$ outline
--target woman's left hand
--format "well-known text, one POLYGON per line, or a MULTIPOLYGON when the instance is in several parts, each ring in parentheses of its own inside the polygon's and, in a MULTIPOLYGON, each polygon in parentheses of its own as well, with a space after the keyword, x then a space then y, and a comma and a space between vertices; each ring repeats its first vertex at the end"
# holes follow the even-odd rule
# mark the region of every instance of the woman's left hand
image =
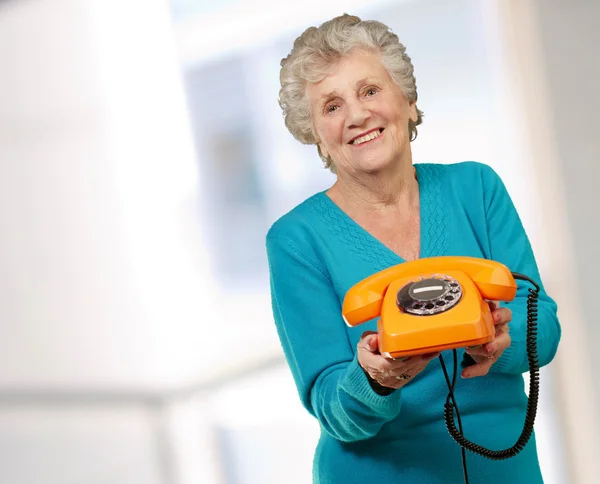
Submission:
POLYGON ((492 366, 500 357, 506 348, 510 347, 511 341, 508 324, 512 318, 512 314, 511 310, 505 307, 501 308, 494 302, 489 302, 496 331, 496 335, 493 341, 481 346, 466 348, 466 353, 470 355, 476 363, 463 370, 461 376, 464 378, 469 378, 483 376, 487 374, 492 366))

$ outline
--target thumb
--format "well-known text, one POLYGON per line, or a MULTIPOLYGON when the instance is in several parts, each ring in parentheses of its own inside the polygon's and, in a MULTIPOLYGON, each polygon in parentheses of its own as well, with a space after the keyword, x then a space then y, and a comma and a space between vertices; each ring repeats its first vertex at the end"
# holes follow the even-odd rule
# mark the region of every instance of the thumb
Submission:
POLYGON ((373 331, 365 331, 361 336, 360 341, 360 345, 365 349, 371 352, 376 352, 378 349, 378 334, 373 331))
POLYGON ((378 349, 378 336, 377 334, 373 334, 373 335, 367 338, 367 345, 368 349, 372 352, 376 352, 378 349))

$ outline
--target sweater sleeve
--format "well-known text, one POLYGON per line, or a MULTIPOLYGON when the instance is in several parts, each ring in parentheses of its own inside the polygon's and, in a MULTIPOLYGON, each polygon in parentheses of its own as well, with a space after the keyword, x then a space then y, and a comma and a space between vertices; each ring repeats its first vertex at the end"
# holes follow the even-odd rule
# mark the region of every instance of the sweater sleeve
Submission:
MULTIPOLYGON (((502 180, 490 167, 482 165, 484 194, 491 258, 506 265, 511 271, 526 275, 538 283, 541 288, 538 301, 538 318, 537 347, 539 366, 547 365, 555 356, 561 335, 561 329, 557 314, 557 306, 553 299, 549 297, 544 288, 530 243, 516 209, 502 180)), ((511 339, 511 344, 491 368, 491 372, 522 373, 529 371, 526 343, 527 311, 527 297, 532 286, 530 282, 517 280, 518 287, 515 299, 505 305, 512 310, 512 320, 509 324, 511 339)))
POLYGON ((387 396, 378 395, 371 387, 365 374, 358 363, 354 349, 350 345, 344 321, 341 316, 341 306, 330 279, 325 270, 305 256, 290 240, 268 235, 267 240, 267 253, 269 265, 272 306, 277 331, 303 405, 319 421, 321 428, 338 440, 348 442, 363 440, 375 436, 384 424, 392 419, 399 413, 401 405, 401 392, 397 391, 387 396))

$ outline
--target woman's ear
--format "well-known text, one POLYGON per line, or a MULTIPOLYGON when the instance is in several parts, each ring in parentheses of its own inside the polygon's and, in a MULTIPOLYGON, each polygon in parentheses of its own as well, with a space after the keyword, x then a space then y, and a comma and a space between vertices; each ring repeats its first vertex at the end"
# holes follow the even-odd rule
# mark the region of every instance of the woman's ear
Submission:
POLYGON ((329 159, 329 155, 327 151, 323 146, 324 145, 320 142, 318 142, 317 145, 318 151, 321 157, 325 159, 329 159))
POLYGON ((414 123, 416 123, 418 119, 418 115, 417 110, 416 103, 417 102, 413 101, 409 103, 409 119, 414 123))

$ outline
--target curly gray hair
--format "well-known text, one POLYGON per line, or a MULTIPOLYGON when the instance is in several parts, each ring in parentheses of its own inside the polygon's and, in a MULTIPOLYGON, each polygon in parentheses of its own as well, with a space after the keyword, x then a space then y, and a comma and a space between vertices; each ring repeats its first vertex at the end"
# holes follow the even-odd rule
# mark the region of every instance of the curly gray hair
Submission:
MULTIPOLYGON (((357 49, 368 49, 380 54, 382 64, 410 102, 417 102, 417 92, 413 65, 404 45, 399 42, 398 36, 382 23, 377 21, 363 21, 359 17, 346 14, 327 21, 318 27, 310 27, 297 38, 289 55, 281 61, 279 103, 283 113, 286 127, 296 139, 304 144, 318 144, 318 139, 314 131, 310 106, 307 94, 307 84, 319 82, 326 76, 332 65, 342 57, 357 49)), ((417 109, 417 122, 409 121, 410 141, 417 138, 417 125, 422 123, 423 112, 417 109)), ((323 156, 318 148, 319 155, 323 160, 325 167, 335 172, 331 159, 323 156)))

